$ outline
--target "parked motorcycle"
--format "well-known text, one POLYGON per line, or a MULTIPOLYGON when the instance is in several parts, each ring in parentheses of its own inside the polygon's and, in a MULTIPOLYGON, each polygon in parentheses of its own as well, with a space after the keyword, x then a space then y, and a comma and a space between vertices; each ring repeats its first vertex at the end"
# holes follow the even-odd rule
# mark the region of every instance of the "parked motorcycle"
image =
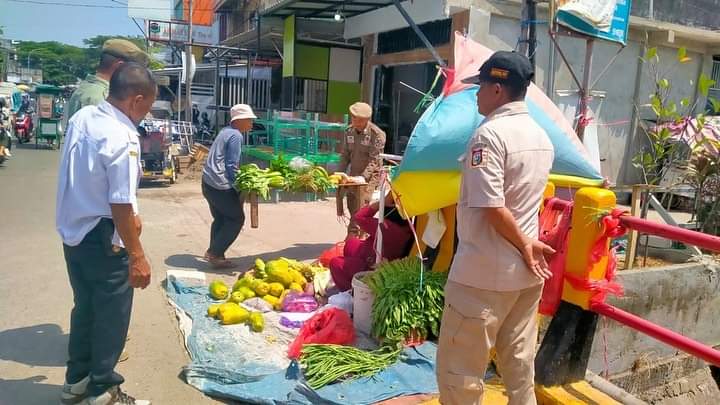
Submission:
POLYGON ((28 110, 18 114, 16 120, 15 129, 15 133, 19 144, 25 143, 30 141, 32 137, 34 127, 33 125, 32 110, 28 110))

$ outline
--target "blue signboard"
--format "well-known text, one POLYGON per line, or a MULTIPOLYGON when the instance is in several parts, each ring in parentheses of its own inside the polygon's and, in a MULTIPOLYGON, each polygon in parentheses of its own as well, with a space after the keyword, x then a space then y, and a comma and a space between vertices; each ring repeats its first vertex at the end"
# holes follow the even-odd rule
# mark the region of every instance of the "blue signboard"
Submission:
POLYGON ((631 5, 631 0, 617 0, 615 9, 611 25, 608 31, 602 31, 578 17, 568 12, 559 9, 556 16, 556 21, 560 24, 574 31, 598 38, 626 45, 629 24, 631 5))

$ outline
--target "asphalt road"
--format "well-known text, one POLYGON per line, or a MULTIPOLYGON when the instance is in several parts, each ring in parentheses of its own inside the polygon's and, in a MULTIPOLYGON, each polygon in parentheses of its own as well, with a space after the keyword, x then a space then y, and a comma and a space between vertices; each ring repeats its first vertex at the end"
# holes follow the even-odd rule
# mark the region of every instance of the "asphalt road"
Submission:
MULTIPOLYGON (((64 378, 72 294, 67 277, 60 240, 54 228, 55 198, 59 152, 31 147, 13 148, 14 157, 0 167, 0 346, 0 405, 57 404, 64 378)), ((182 368, 190 361, 177 328, 177 323, 163 291, 165 272, 170 269, 205 271, 209 279, 223 278, 229 281, 237 277, 238 271, 218 272, 209 269, 200 258, 207 247, 210 216, 196 177, 171 186, 158 184, 139 190, 139 204, 144 226, 142 240, 153 269, 152 283, 146 290, 136 291, 128 344, 129 360, 120 364, 118 370, 125 378, 124 390, 138 398, 151 399, 154 404, 216 404, 220 402, 207 397, 184 382, 181 376, 182 368)), ((344 236, 344 229, 335 221, 334 202, 263 204, 260 211, 260 229, 245 228, 227 256, 239 264, 238 270, 250 268, 256 256, 267 258, 282 256, 304 260, 313 258, 344 236)))

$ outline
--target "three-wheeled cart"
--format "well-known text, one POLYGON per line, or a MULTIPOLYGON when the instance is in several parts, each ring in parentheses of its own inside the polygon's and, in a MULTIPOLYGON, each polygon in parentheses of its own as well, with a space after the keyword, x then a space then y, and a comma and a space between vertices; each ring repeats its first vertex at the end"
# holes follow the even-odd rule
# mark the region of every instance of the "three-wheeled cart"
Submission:
POLYGON ((61 88, 50 85, 37 85, 35 91, 37 99, 38 121, 35 127, 35 144, 37 149, 42 141, 54 149, 59 149, 62 137, 60 108, 57 107, 60 102, 60 97, 63 92, 61 88))

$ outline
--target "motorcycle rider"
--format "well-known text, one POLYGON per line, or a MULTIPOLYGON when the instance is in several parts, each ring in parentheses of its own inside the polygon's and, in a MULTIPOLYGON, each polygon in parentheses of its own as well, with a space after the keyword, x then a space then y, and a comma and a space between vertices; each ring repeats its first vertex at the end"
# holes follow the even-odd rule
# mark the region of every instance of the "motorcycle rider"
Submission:
POLYGON ((7 103, 5 97, 0 97, 0 163, 4 162, 5 159, 12 156, 10 152, 12 145, 12 141, 10 133, 7 125, 5 121, 9 119, 9 110, 7 107, 7 103))

